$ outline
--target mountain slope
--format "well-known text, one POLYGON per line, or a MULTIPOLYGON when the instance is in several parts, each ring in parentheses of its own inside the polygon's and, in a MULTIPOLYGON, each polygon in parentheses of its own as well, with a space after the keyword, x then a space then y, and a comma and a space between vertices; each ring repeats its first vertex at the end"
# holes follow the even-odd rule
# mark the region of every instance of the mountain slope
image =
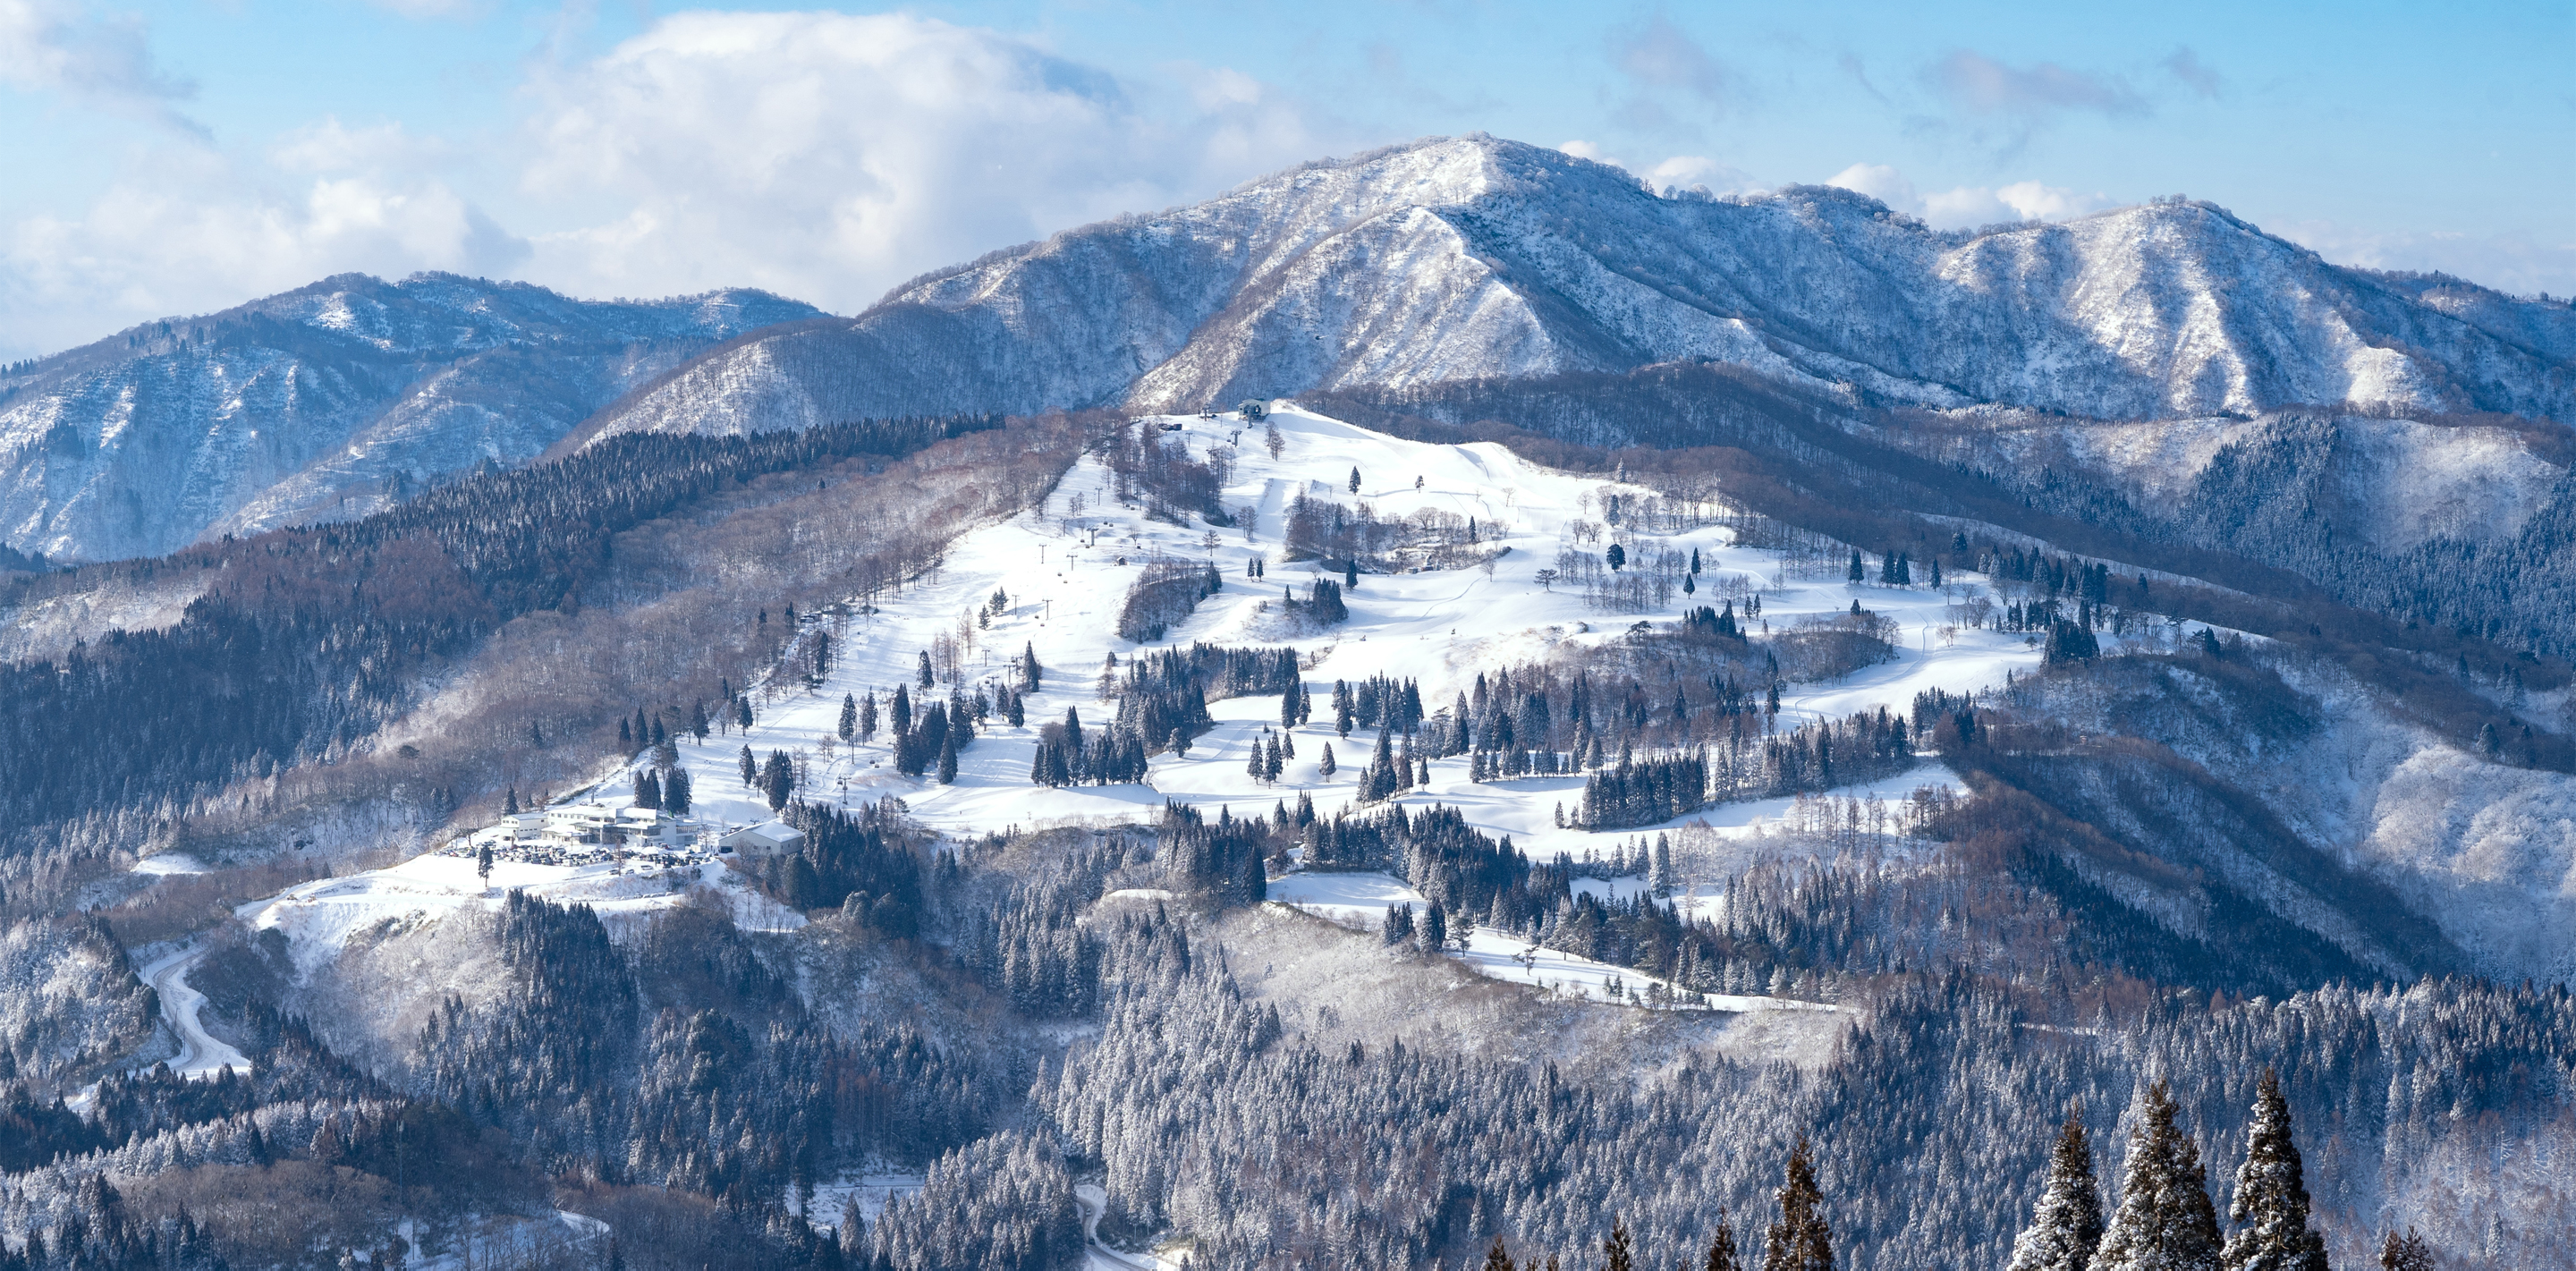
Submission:
POLYGON ((2449 280, 2387 278, 2337 267, 2207 204, 2168 202, 1978 235, 1938 234, 1862 195, 1817 186, 1735 198, 1656 197, 1623 172, 1545 149, 1479 136, 1434 140, 1287 172, 1191 208, 1089 226, 907 284, 860 318, 745 343, 710 356, 592 421, 585 434, 793 426, 865 415, 1106 405, 1172 409, 1361 384, 1397 386, 1714 359, 1893 402, 1940 406, 2000 402, 2107 419, 2161 418, 2347 402, 2400 411, 2495 411, 2560 418, 2576 417, 2576 314, 2563 305, 2514 300, 2449 280))
POLYGON ((32 364, 0 384, 0 539, 15 549, 83 560, 165 553, 208 535, 365 514, 432 480, 487 462, 514 464, 538 454, 580 420, 632 386, 724 339, 767 324, 816 316, 813 308, 755 291, 730 291, 657 302, 584 303, 532 286, 425 273, 395 284, 349 274, 203 318, 150 324, 32 364))

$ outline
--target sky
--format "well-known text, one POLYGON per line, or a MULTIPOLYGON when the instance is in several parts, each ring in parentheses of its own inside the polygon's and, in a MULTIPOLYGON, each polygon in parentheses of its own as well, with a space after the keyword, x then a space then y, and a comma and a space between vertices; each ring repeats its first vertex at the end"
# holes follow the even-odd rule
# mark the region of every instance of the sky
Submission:
POLYGON ((70 348, 144 320, 212 311, 349 270, 395 278, 425 269, 533 281, 584 297, 659 296, 751 285, 852 314, 917 274, 1099 218, 1193 202, 1296 162, 1427 136, 1483 131, 1622 165, 1654 185, 1746 192, 1802 182, 1849 185, 1942 227, 2073 216, 2172 193, 2210 200, 2340 263, 2447 272, 2518 294, 2576 291, 2576 4, 2176 3, 1593 5, 1407 0, 1162 5, 1105 0, 797 9, 703 9, 628 0, 0 0, 0 360, 70 348))

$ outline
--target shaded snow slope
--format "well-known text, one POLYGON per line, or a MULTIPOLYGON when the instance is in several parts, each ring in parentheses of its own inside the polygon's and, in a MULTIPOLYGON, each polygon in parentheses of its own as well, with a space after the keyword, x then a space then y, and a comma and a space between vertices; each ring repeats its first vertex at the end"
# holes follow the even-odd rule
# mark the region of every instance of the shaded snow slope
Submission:
POLYGON ((486 462, 514 465, 537 455, 603 404, 712 344, 760 326, 815 316, 813 308, 758 292, 734 291, 656 302, 582 302, 533 286, 425 274, 394 283, 348 274, 212 315, 141 326, 0 379, 0 542, 56 558, 101 559, 166 553, 206 535, 365 515, 404 493, 486 462))
POLYGON ((2336 266, 2205 204, 2166 203, 1978 235, 1937 234, 1861 195, 1818 186, 1724 199, 1655 196, 1622 171, 1537 147, 1474 136, 1434 140, 1277 174, 1197 206, 1080 228, 906 285, 855 321, 795 330, 713 354, 591 424, 596 431, 735 431, 869 415, 1103 405, 1179 410, 1325 388, 1619 369, 1675 359, 1714 359, 1929 406, 2000 402, 2119 420, 2350 401, 2408 411, 2481 409, 2576 417, 2576 312, 2456 285, 2434 290, 2336 266))

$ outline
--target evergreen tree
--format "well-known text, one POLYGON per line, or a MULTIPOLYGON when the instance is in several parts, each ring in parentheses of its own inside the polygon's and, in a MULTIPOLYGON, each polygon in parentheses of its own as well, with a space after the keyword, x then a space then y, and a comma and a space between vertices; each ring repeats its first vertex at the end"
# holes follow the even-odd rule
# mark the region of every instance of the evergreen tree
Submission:
POLYGON ((1352 696, 1346 682, 1336 679, 1333 702, 1335 715, 1335 730, 1337 735, 1347 739, 1353 727, 1354 715, 1352 696))
POLYGON ((760 784, 767 801, 773 811, 783 810, 789 801, 795 788, 795 777, 793 765, 783 751, 773 750, 772 754, 762 767, 760 784))
POLYGON ((1860 551, 1855 548, 1851 553, 1850 560, 1847 570, 1847 580, 1852 583, 1863 583, 1866 578, 1866 571, 1860 551))
POLYGON ((631 753, 634 748, 630 722, 621 716, 619 722, 618 743, 621 752, 627 752, 631 753))
POLYGON ((742 781, 748 787, 757 785, 758 765, 748 744, 742 746, 739 755, 739 768, 742 781))
POLYGON ((1334 775, 1337 765, 1331 744, 1327 742, 1323 746, 1318 762, 1318 770, 1321 777, 1328 779, 1334 775))
POLYGON ((703 742, 710 730, 711 724, 702 700, 693 699, 690 712, 689 731, 697 740, 703 742))
POLYGON ((662 806, 660 781, 650 769, 636 771, 633 781, 633 805, 639 808, 658 809, 662 806))
POLYGON ((1736 1246, 1736 1237, 1727 1213, 1721 1208, 1716 1229, 1702 1271, 1741 1271, 1736 1246))
POLYGON ((1821 1193, 1815 1180, 1811 1150, 1806 1138, 1801 1134, 1788 1163, 1786 1182, 1778 1195, 1781 1217, 1767 1229, 1764 1271, 1832 1271, 1834 1263, 1829 1226, 1821 1213, 1821 1193))
POLYGON ((2104 1223, 2092 1161, 2079 1107, 2069 1112, 2052 1150, 2046 1182, 2029 1226, 2016 1238, 2007 1271, 2086 1271, 2102 1238, 2104 1223))
POLYGON ((738 728, 749 729, 754 723, 754 715, 747 694, 737 695, 735 702, 735 719, 738 728))
POLYGON ((675 768, 664 782, 662 794, 662 807, 675 816, 686 815, 691 809, 693 799, 692 782, 686 768, 675 768))
POLYGON ((2382 1271, 2434 1271, 2437 1265, 2429 1243, 2410 1226, 2402 1237, 2392 1230, 2386 1234, 2379 1260, 2382 1271))
POLYGON ((1033 642, 1024 643, 1024 650, 1020 665, 1022 679, 1021 692, 1035 692, 1041 688, 1041 667, 1034 654, 1033 642))
POLYGON ((1345 586, 1355 591, 1358 581, 1358 570, 1355 558, 1346 561, 1345 572, 1345 586))
POLYGON ((1603 1244, 1603 1271, 1634 1271, 1630 1237, 1623 1221, 1614 1218, 1613 1231, 1603 1244))
POLYGON ((937 762, 936 779, 940 785, 953 785, 957 775, 957 738, 963 730, 961 726, 953 726, 943 731, 940 751, 937 762))
POLYGON ((931 661, 926 650, 922 650, 919 654, 917 681, 919 687, 926 690, 934 686, 935 681, 931 661))
POLYGON ((510 786, 507 792, 505 802, 505 815, 517 815, 521 810, 514 786, 510 786))
MULTIPOLYGON (((879 719, 877 702, 872 689, 869 697, 860 701, 857 722, 857 736, 859 740, 866 741, 872 739, 878 728, 879 719)), ((1017 711, 1017 698, 1014 694, 1012 721, 1016 726, 1020 721, 1017 711)))
POLYGON ((2165 1081, 2159 1078, 2143 1092, 2133 1112, 2135 1127, 2124 1168, 2121 1199, 2088 1271, 2219 1271, 2221 1247, 2215 1211, 2207 1194, 2204 1171, 2194 1143, 2175 1126, 2176 1108, 2165 1081))
POLYGON ((1361 489, 1362 481, 1361 474, 1358 468, 1354 467, 1351 471, 1347 483, 1347 487, 1350 492, 1356 494, 1361 489))
POLYGON ((1605 554, 1606 561, 1610 569, 1614 572, 1621 570, 1626 562, 1627 556, 1623 546, 1617 543, 1613 543, 1608 548, 1605 554))
POLYGON ((837 734, 844 742, 853 739, 857 731, 858 719, 857 702, 854 693, 846 693, 837 725, 837 734))
POLYGON ((2267 1065, 2259 1081, 2245 1159, 2238 1172, 2229 1217, 2238 1228, 2225 1244, 2221 1262, 2226 1271, 2328 1271, 2322 1236, 2309 1227, 2310 1201, 2304 1187, 2302 1160, 2292 1136, 2290 1113, 2273 1069, 2267 1065))
POLYGON ((893 695, 890 720, 893 734, 898 741, 910 732, 913 716, 913 707, 907 686, 898 684, 893 695))

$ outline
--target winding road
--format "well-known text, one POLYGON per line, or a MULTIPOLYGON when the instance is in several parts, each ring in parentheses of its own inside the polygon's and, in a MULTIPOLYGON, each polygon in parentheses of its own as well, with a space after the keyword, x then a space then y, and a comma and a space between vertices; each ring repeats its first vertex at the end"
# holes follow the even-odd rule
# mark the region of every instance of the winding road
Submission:
POLYGON ((168 1063, 173 1072, 185 1077, 210 1078, 227 1065, 240 1075, 251 1071, 251 1063, 239 1050, 207 1034, 200 1021, 200 1011, 207 999, 186 982, 186 975, 209 951, 203 940, 187 944, 141 969, 140 977, 156 992, 162 1012, 179 1038, 182 1052, 168 1063))
POLYGON ((1096 1228, 1106 1203, 1105 1189, 1095 1184, 1078 1184, 1074 1189, 1074 1196, 1083 1217, 1083 1232, 1086 1244, 1085 1271, 1162 1271, 1164 1263, 1151 1255, 1130 1255, 1110 1248, 1097 1239, 1096 1228))

